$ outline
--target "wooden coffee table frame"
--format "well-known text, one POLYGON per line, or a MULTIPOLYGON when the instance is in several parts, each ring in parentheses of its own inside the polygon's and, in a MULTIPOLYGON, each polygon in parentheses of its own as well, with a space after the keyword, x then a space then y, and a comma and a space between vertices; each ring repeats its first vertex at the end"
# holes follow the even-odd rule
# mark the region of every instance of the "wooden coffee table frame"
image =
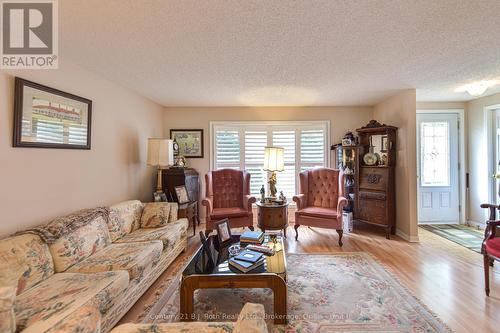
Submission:
POLYGON ((215 275, 192 275, 181 278, 180 305, 180 317, 181 321, 190 321, 194 320, 193 312, 194 310, 193 301, 194 291, 198 289, 219 289, 224 288, 228 289, 239 288, 268 288, 273 290, 274 298, 274 324, 287 324, 287 285, 283 278, 276 274, 272 273, 262 273, 260 274, 215 275))
MULTIPOLYGON (((271 244, 272 241, 267 235, 264 244, 268 244, 275 248, 276 252, 273 256, 266 257, 265 271, 261 272, 240 273, 230 272, 219 272, 211 274, 200 274, 193 272, 192 266, 196 257, 201 251, 201 246, 184 270, 190 270, 189 273, 181 275, 180 306, 180 321, 192 321, 197 319, 194 315, 193 295, 196 289, 223 289, 246 288, 268 288, 272 290, 274 295, 274 312, 272 315, 275 324, 287 324, 287 283, 286 255, 282 236, 271 244)), ((233 243, 239 242, 239 235, 232 235, 233 243)), ((215 244, 217 250, 221 253, 228 255, 227 249, 223 251, 215 244)), ((216 236, 210 236, 212 240, 216 240, 216 236)))

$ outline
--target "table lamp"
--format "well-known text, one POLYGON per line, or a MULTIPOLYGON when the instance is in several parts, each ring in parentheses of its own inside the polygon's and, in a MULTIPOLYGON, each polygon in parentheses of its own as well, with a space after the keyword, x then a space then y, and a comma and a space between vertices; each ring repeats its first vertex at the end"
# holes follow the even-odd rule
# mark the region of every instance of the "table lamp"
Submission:
POLYGON ((162 188, 162 173, 161 171, 162 167, 172 166, 174 162, 173 153, 173 140, 154 138, 148 138, 148 153, 147 164, 153 166, 157 166, 157 188, 154 194, 155 201, 161 201, 161 197, 166 198, 162 188))
POLYGON ((284 148, 280 147, 265 147, 264 165, 263 170, 271 172, 271 175, 268 182, 269 183, 270 197, 275 198, 277 193, 276 184, 276 171, 280 172, 284 170, 284 148))

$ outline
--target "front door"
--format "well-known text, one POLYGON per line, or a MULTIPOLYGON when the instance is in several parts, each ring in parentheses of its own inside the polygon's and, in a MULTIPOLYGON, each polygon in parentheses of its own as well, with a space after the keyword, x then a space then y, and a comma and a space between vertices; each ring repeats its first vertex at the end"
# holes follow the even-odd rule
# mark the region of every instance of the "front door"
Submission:
POLYGON ((417 150, 418 172, 418 220, 420 224, 438 223, 459 224, 459 167, 458 114, 454 113, 439 114, 435 113, 418 113, 417 118, 417 150))

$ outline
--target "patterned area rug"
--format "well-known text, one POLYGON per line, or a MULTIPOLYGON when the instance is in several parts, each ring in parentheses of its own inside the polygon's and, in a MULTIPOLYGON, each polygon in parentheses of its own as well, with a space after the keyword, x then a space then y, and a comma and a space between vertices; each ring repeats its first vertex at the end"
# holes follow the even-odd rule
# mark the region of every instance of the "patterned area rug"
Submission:
MULTIPOLYGON (((291 254, 287 256, 288 278, 288 304, 289 326, 273 325, 272 320, 268 320, 269 332, 304 333, 315 332, 450 332, 449 328, 444 324, 367 253, 349 253, 347 254, 291 254)), ((234 321, 245 302, 263 303, 269 315, 272 311, 272 291, 267 289, 221 289, 217 290, 198 290, 195 294, 195 314, 200 321, 234 321)), ((157 323, 178 321, 179 305, 179 280, 174 279, 173 285, 165 289, 162 306, 153 306, 151 310, 144 318, 143 323, 157 323)))
POLYGON ((484 238, 484 232, 475 228, 462 225, 438 224, 433 224, 431 225, 420 225, 420 227, 426 230, 438 235, 467 248, 478 253, 481 253, 481 248, 482 242, 484 238))

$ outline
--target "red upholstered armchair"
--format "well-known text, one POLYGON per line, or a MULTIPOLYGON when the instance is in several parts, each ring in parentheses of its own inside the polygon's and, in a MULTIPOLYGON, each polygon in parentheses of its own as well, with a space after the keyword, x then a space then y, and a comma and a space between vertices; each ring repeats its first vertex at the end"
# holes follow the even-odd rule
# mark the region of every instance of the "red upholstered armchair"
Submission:
POLYGON ((500 259, 500 237, 496 237, 496 231, 497 227, 500 227, 500 220, 496 220, 496 210, 500 210, 500 205, 482 204, 480 208, 486 208, 490 210, 489 220, 486 223, 485 233, 485 237, 483 241, 481 251, 483 255, 484 261, 483 259, 485 282, 485 292, 488 297, 490 292, 489 283, 489 267, 494 265, 494 259, 500 259))
POLYGON ((296 241, 298 238, 298 229, 300 225, 324 228, 335 229, 339 235, 339 246, 342 246, 342 211, 349 201, 343 196, 343 174, 338 170, 326 168, 319 168, 306 171, 300 173, 300 194, 292 198, 297 204, 297 210, 295 213, 295 223, 296 241))
POLYGON ((256 202, 256 198, 250 195, 250 176, 249 172, 230 169, 222 169, 215 171, 210 171, 205 175, 206 185, 206 196, 202 201, 202 205, 206 206, 206 232, 207 236, 215 227, 215 222, 219 221, 228 217, 231 228, 248 226, 253 231, 253 222, 252 203, 256 202))

